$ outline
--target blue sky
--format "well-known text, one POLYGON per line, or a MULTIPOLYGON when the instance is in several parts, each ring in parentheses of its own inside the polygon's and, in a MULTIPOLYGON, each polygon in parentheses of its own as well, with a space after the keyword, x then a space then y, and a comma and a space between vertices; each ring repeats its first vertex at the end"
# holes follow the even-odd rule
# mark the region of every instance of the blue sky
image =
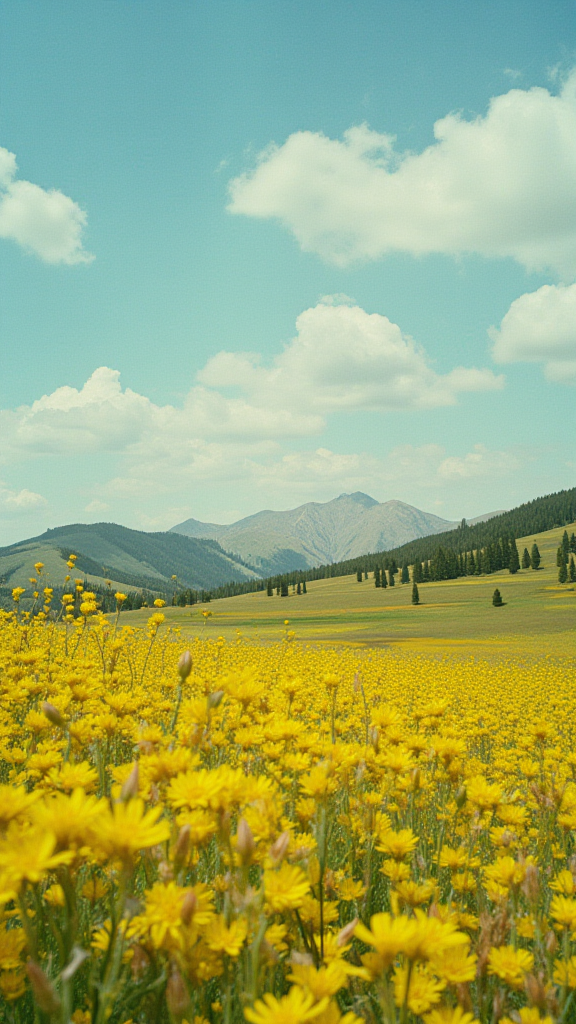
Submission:
POLYGON ((0 530, 5 544, 69 521, 115 521, 140 529, 164 529, 189 516, 223 523, 266 507, 283 508, 361 488, 380 500, 399 498, 448 518, 468 517, 573 485, 576 361, 576 15, 573 2, 310 2, 35 2, 7 0, 2 13, 0 200, 1 347, 0 362, 0 530))

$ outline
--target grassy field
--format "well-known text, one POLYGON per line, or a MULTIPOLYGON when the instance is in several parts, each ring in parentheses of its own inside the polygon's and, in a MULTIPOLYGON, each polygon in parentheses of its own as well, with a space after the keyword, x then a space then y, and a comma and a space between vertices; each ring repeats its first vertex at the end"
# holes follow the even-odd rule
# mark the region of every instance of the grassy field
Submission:
MULTIPOLYGON (((240 635, 248 639, 279 640, 292 630, 296 641, 364 646, 401 645, 409 649, 500 656, 521 651, 529 655, 554 654, 576 654, 576 586, 557 584, 556 551, 563 532, 563 527, 517 541, 520 554, 536 540, 543 558, 540 571, 522 570, 514 576, 505 571, 497 574, 419 585, 421 604, 415 608, 411 603, 412 584, 376 589, 372 577, 359 584, 354 575, 308 583, 308 595, 270 598, 263 592, 214 601, 209 605, 165 609, 168 624, 181 627, 184 635, 233 638, 240 635), (501 591, 506 606, 494 609, 491 600, 495 587, 501 591), (208 609, 212 614, 205 623, 201 612, 208 609)), ((150 613, 148 609, 122 614, 124 624, 143 625, 150 613)), ((568 527, 569 534, 576 529, 576 523, 568 527)))

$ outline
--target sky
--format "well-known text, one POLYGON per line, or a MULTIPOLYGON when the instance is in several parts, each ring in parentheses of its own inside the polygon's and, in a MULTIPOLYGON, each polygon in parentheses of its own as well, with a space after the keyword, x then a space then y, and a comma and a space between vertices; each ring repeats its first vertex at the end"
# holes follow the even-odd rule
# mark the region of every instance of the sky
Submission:
POLYGON ((572 0, 437 1, 251 0, 71 0, 4 0, 0 25, 0 546, 66 523, 108 521, 143 530, 165 530, 189 517, 223 524, 266 508, 283 509, 361 489, 380 501, 399 499, 453 521, 504 508, 574 485, 576 404, 576 7, 572 0))

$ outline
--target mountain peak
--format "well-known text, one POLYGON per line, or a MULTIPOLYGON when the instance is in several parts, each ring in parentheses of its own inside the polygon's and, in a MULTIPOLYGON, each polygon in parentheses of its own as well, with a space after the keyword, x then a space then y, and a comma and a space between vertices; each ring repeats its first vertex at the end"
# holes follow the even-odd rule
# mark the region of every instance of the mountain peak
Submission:
POLYGON ((348 493, 344 492, 334 500, 339 501, 343 499, 349 499, 367 508, 380 504, 373 498, 364 492, 356 491, 358 492, 348 493))

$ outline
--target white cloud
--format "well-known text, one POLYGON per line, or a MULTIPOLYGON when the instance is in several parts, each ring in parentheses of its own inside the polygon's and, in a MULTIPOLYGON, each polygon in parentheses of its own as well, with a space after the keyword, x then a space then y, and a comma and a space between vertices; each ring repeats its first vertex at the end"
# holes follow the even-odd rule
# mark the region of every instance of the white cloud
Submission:
POLYGON ((94 499, 85 506, 84 511, 90 514, 98 514, 106 511, 110 508, 109 504, 98 499, 94 499))
POLYGON ((174 451, 181 452, 200 469, 206 459, 213 468, 221 444, 268 445, 281 438, 313 436, 322 433, 328 415, 362 409, 380 411, 434 408, 454 404, 460 393, 501 388, 504 380, 487 369, 456 368, 442 376, 431 368, 423 350, 385 317, 348 306, 320 305, 301 313, 296 322, 297 335, 267 368, 261 365, 258 354, 222 352, 210 359, 187 394, 182 408, 156 405, 148 398, 120 385, 120 372, 101 366, 80 389, 66 385, 26 406, 0 412, 3 460, 26 454, 85 454, 98 451, 131 453, 137 459, 142 452, 170 462, 174 451), (239 396, 222 393, 232 388, 242 392, 239 396))
POLYGON ((45 262, 54 264, 59 263, 72 264, 91 261, 94 257, 82 248, 82 233, 87 221, 87 215, 76 202, 56 189, 46 190, 28 181, 16 178, 17 165, 15 155, 0 146, 0 237, 13 240, 25 249, 36 254, 45 262))
POLYGON ((552 381, 576 383, 576 284, 568 286, 556 286, 544 285, 535 292, 522 295, 511 304, 498 329, 491 327, 489 334, 494 342, 493 355, 498 363, 508 363, 520 361, 541 362, 545 363, 545 376, 552 381))
POLYGON ((519 469, 524 460, 518 452, 508 451, 489 451, 484 444, 476 444, 473 450, 462 457, 450 456, 443 459, 437 469, 438 476, 445 481, 466 480, 481 477, 493 478, 511 473, 519 469))
POLYGON ((9 512, 20 513, 20 514, 37 509, 46 505, 47 501, 43 496, 26 488, 17 491, 3 486, 0 481, 0 508, 4 513, 9 512))
POLYGON ((557 96, 542 88, 514 89, 491 100, 487 113, 468 121, 460 113, 451 113, 434 124, 435 142, 421 153, 396 153, 393 136, 372 131, 365 125, 349 128, 340 142, 313 131, 295 131, 282 146, 271 145, 261 154, 256 168, 230 181, 230 212, 261 218, 277 218, 294 234, 302 248, 342 266, 359 259, 375 259, 394 251, 417 255, 434 252, 453 254, 472 252, 489 257, 512 257, 530 270, 551 268, 563 275, 576 275, 576 72, 572 74, 557 96))
POLYGON ((209 387, 228 387, 236 385, 246 392, 256 407, 315 409, 324 414, 362 409, 384 410, 437 407, 455 404, 460 392, 498 389, 503 386, 503 377, 497 377, 489 370, 458 367, 445 375, 437 374, 430 366, 424 351, 396 325, 380 314, 369 314, 358 306, 320 304, 303 312, 296 320, 297 335, 276 358, 271 368, 263 368, 254 354, 221 352, 211 359, 199 375, 200 382, 209 387))

